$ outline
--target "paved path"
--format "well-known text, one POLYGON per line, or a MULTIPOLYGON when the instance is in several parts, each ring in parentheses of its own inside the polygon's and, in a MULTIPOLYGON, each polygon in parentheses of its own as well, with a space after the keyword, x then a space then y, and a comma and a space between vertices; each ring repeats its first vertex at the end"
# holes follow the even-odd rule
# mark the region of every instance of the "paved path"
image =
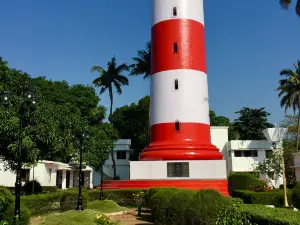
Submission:
POLYGON ((120 221, 122 225, 149 225, 154 224, 148 221, 151 221, 151 215, 149 212, 145 211, 143 211, 141 217, 138 217, 136 209, 129 209, 127 213, 126 214, 111 216, 111 220, 112 219, 116 221, 120 221))

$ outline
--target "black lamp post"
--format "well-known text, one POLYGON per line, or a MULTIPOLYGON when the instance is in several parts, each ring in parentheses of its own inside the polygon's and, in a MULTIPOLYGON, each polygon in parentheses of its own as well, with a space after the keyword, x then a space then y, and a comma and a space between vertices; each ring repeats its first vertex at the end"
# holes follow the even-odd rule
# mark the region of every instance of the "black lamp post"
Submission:
MULTIPOLYGON (((37 99, 37 97, 33 91, 29 91, 24 94, 23 98, 20 98, 21 104, 20 103, 19 114, 20 124, 19 133, 18 148, 16 160, 17 161, 16 170, 15 194, 15 205, 14 218, 14 222, 16 222, 16 220, 20 220, 20 201, 21 179, 21 170, 22 164, 21 160, 22 146, 22 140, 23 124, 26 114, 31 112, 36 109, 37 99)), ((11 93, 8 91, 2 91, 1 93, 0 91, 1 97, 1 103, 6 107, 8 107, 10 102, 11 93)))
POLYGON ((100 200, 104 200, 103 185, 103 164, 102 162, 101 169, 101 175, 100 190, 100 200))
POLYGON ((83 151, 83 147, 84 139, 90 136, 89 135, 87 132, 83 132, 85 133, 79 133, 75 135, 74 136, 79 139, 79 161, 80 159, 79 166, 79 177, 78 194, 78 199, 77 206, 76 210, 84 210, 82 204, 82 175, 81 177, 82 169, 82 164, 83 158, 82 160, 83 151))

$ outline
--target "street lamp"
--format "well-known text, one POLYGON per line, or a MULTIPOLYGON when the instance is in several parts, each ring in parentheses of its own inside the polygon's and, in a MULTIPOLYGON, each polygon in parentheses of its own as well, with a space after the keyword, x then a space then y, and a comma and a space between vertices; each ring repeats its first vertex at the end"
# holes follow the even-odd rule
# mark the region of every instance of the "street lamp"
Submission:
POLYGON ((78 133, 75 135, 73 136, 79 139, 79 156, 80 160, 79 165, 79 174, 78 197, 77 207, 76 210, 84 210, 82 204, 82 175, 81 177, 82 169, 82 164, 83 158, 82 160, 83 150, 83 145, 85 138, 88 138, 89 136, 90 135, 86 132, 81 132, 83 133, 78 133))
MULTIPOLYGON (((18 144, 18 148, 16 162, 17 160, 16 172, 15 193, 15 202, 14 221, 19 220, 20 222, 20 201, 21 179, 21 170, 22 164, 21 159, 22 145, 22 141, 23 123, 27 112, 29 113, 35 110, 36 109, 37 101, 37 97, 33 91, 29 91, 25 92, 23 97, 19 98, 19 97, 16 98, 20 100, 19 117, 20 123, 18 144)), ((0 96, 1 102, 4 107, 8 107, 9 106, 12 94, 8 91, 2 91, 1 93, 0 91, 0 96)))

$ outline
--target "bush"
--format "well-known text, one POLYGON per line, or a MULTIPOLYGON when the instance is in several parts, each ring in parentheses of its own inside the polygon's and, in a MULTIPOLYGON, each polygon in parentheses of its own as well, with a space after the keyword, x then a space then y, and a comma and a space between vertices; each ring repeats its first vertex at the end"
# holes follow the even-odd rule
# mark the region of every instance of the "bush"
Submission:
POLYGON ((252 224, 263 225, 299 225, 300 217, 300 213, 292 210, 276 208, 270 208, 265 206, 259 205, 240 205, 240 212, 243 213, 248 216, 250 221, 252 224))
MULTIPOLYGON (((22 204, 21 203, 20 214, 20 223, 19 221, 18 225, 28 225, 29 223, 30 218, 31 214, 29 209, 22 204)), ((5 218, 3 219, 7 221, 9 225, 13 225, 14 224, 13 221, 15 206, 14 204, 10 204, 6 211, 5 210, 4 216, 5 218)))
POLYGON ((9 207, 13 204, 13 197, 11 193, 7 188, 1 187, 0 188, 0 222, 6 220, 6 212, 9 207))
POLYGON ((300 209, 300 182, 298 182, 292 191, 292 195, 291 197, 293 205, 298 209, 300 209))
MULTIPOLYGON (((133 194, 139 193, 139 192, 144 190, 139 189, 122 189, 120 190, 110 190, 104 191, 104 199, 111 200, 115 201, 118 205, 123 206, 136 206, 136 203, 133 197, 133 194)), ((98 193, 100 194, 99 190, 98 193)), ((98 196, 97 201, 99 198, 98 196)))
POLYGON ((223 196, 218 192, 214 190, 208 190, 210 189, 206 190, 200 190, 194 197, 192 201, 187 208, 185 212, 186 218, 185 217, 186 224, 191 225, 197 224, 198 225, 215 225, 218 218, 218 214, 224 207, 229 206, 233 203, 230 199, 223 196))
POLYGON ((182 224, 185 219, 185 213, 186 209, 191 203, 193 199, 197 192, 196 191, 188 190, 178 190, 178 192, 173 195, 172 196, 170 199, 169 208, 169 212, 167 215, 167 224, 178 225, 182 225, 182 224))
POLYGON ((26 182, 22 188, 26 195, 35 194, 43 193, 42 192, 42 187, 38 181, 34 180, 26 182))
POLYGON ((94 224, 97 225, 119 225, 120 223, 115 221, 109 220, 111 219, 107 216, 103 214, 100 214, 99 216, 98 214, 94 221, 94 224))
POLYGON ((153 221, 154 219, 155 224, 168 225, 168 217, 170 210, 170 200, 173 195, 178 192, 178 190, 174 188, 167 188, 160 190, 156 193, 150 198, 150 204, 149 204, 151 211, 153 221))
POLYGON ((57 192, 58 191, 58 187, 56 186, 42 186, 42 193, 48 193, 57 192))
MULTIPOLYGON (((60 205, 60 211, 62 212, 70 210, 75 210, 77 206, 78 198, 78 192, 70 191, 63 191, 61 192, 60 205)), ((87 204, 88 196, 86 192, 83 192, 82 195, 82 204, 83 208, 86 208, 87 204)))
POLYGON ((33 195, 25 196, 21 196, 21 202, 22 202, 30 209, 31 213, 33 216, 40 215, 47 213, 55 212, 60 210, 60 206, 61 192, 57 192, 55 193, 45 194, 33 195))
MULTIPOLYGON (((256 192, 244 190, 237 190, 233 192, 232 196, 234 197, 241 198, 245 204, 256 204, 269 205, 273 205, 277 207, 283 207, 284 203, 284 194, 283 190, 274 190, 262 192, 256 192)), ((290 203, 291 197, 291 191, 287 191, 287 196, 290 203)))
POLYGON ((247 173, 231 173, 228 177, 228 189, 231 196, 234 190, 249 190, 249 188, 252 188, 258 190, 265 189, 267 186, 265 182, 258 179, 258 178, 251 174, 247 173))
POLYGON ((248 215, 240 211, 240 204, 234 204, 230 206, 223 208, 219 213, 216 225, 252 225, 252 224, 248 215))

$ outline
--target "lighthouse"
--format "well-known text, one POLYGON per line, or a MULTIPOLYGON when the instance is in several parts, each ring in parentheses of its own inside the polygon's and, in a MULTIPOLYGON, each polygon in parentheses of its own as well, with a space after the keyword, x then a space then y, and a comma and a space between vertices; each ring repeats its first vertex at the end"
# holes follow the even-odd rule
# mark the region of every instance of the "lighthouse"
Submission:
POLYGON ((168 160, 222 160, 223 156, 217 148, 211 144, 210 131, 208 86, 207 77, 205 44, 203 0, 153 0, 153 10, 151 42, 152 46, 151 53, 151 105, 150 107, 151 143, 140 156, 140 160, 145 161, 168 160))
POLYGON ((110 184, 115 188, 136 188, 167 187, 187 188, 197 190, 204 189, 214 189, 225 195, 228 195, 228 187, 226 167, 226 162, 218 148, 211 143, 209 112, 209 103, 205 45, 203 0, 152 0, 153 4, 151 50, 151 104, 150 108, 151 142, 144 150, 140 156, 140 161, 130 161, 130 181, 115 181, 110 184))

